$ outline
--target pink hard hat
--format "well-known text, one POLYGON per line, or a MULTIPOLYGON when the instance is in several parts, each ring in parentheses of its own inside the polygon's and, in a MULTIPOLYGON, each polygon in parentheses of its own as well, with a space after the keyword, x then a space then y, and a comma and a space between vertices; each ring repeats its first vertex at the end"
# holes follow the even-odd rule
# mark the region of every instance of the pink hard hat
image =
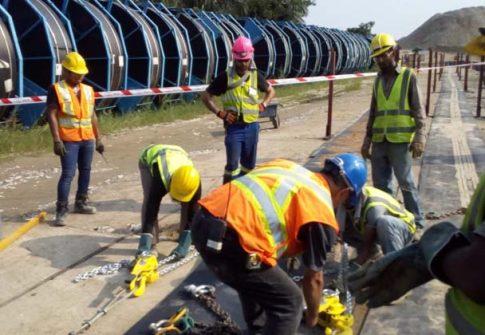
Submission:
POLYGON ((254 53, 254 49, 251 41, 248 37, 241 36, 236 39, 234 43, 232 48, 233 58, 236 60, 248 60, 252 58, 254 53))

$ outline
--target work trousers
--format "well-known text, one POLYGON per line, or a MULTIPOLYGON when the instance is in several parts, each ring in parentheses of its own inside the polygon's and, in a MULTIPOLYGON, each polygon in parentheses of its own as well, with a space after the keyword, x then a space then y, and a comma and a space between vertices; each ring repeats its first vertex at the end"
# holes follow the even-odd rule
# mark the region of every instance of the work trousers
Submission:
POLYGON ((411 154, 409 151, 409 143, 392 143, 386 141, 378 143, 372 142, 371 160, 373 185, 377 188, 382 190, 394 196, 395 194, 395 189, 393 181, 393 171, 402 192, 405 208, 413 214, 418 227, 423 228, 424 224, 424 214, 420 204, 417 187, 416 187, 412 170, 413 163, 411 154))
POLYGON ((273 267, 263 264, 261 269, 251 270, 246 269, 247 254, 241 247, 237 233, 231 229, 226 230, 221 253, 216 253, 206 248, 207 238, 207 228, 213 218, 209 213, 202 209, 195 216, 192 225, 192 237, 193 243, 207 266, 213 271, 220 280, 237 291, 240 299, 245 320, 250 334, 277 335, 294 335, 302 319, 303 305, 303 297, 301 291, 289 276, 278 266, 273 267))
POLYGON ((139 168, 141 181, 143 192, 143 199, 141 217, 142 215, 142 233, 147 233, 154 234, 154 229, 158 226, 158 222, 157 215, 154 215, 154 219, 147 220, 146 216, 148 211, 148 205, 157 207, 150 209, 154 211, 158 214, 161 202, 164 196, 168 193, 162 185, 159 191, 156 195, 150 194, 150 192, 154 177, 151 174, 148 166, 140 162, 139 163, 139 168))
POLYGON ((413 236, 410 231, 408 226, 405 222, 400 219, 390 215, 383 215, 377 219, 375 223, 377 232, 377 242, 381 247, 384 254, 402 249, 412 241, 413 236))
POLYGON ((95 144, 95 140, 87 140, 74 142, 66 141, 64 142, 65 152, 64 156, 60 157, 61 165, 62 169, 61 176, 58 182, 57 191, 57 200, 61 203, 67 203, 70 191, 72 181, 75 175, 77 167, 79 172, 78 181, 78 186, 76 194, 76 198, 87 195, 90 181, 90 174, 95 144))
POLYGON ((236 178, 241 175, 245 174, 254 168, 256 163, 257 150, 257 146, 259 138, 259 131, 260 127, 258 122, 254 122, 252 123, 237 123, 226 126, 225 144, 226 152, 226 164, 224 174, 224 183, 236 178))

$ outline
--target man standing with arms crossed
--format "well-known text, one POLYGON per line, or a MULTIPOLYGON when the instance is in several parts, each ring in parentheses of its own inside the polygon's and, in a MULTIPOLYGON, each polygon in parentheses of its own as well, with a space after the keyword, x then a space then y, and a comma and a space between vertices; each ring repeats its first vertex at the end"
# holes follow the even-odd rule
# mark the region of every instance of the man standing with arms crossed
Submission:
POLYGON ((380 70, 374 84, 367 128, 361 151, 363 157, 371 160, 373 186, 394 196, 393 171, 401 189, 405 206, 415 217, 417 228, 423 229, 425 221, 412 171, 413 159, 421 157, 424 151, 425 135, 425 115, 422 107, 416 75, 409 68, 401 67, 395 59, 395 49, 397 45, 393 37, 388 34, 382 33, 376 35, 371 42, 371 54, 380 70))

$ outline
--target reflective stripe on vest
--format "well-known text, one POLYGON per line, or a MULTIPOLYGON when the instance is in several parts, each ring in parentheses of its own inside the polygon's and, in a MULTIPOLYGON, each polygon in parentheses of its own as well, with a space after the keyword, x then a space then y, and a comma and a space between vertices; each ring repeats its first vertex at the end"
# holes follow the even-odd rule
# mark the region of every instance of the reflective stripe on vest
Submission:
POLYGON ((71 141, 90 140, 95 138, 92 127, 92 118, 94 111, 94 93, 91 87, 83 84, 79 84, 79 99, 72 88, 64 81, 60 81, 53 86, 57 96, 60 109, 58 115, 58 120, 59 132, 62 140, 67 141, 71 141))
POLYGON ((189 165, 193 165, 186 152, 180 147, 172 145, 151 145, 142 152, 140 159, 144 164, 148 166, 152 175, 153 175, 153 166, 155 162, 158 164, 162 181, 167 191, 169 190, 171 182, 171 177, 175 170, 181 166, 189 165), (170 160, 166 157, 170 155, 170 160))
MULTIPOLYGON (((476 334, 485 335, 485 304, 479 304, 472 300, 457 288, 451 288, 447 294, 446 299, 447 327, 447 334, 476 334)), ((477 227, 485 224, 485 174, 483 174, 475 190, 465 215, 461 229, 464 234, 470 238, 477 227)))
POLYGON ((381 142, 385 139, 393 143, 411 143, 415 130, 415 121, 411 114, 408 98, 408 93, 411 74, 411 70, 403 67, 394 82, 389 97, 385 96, 381 77, 377 78, 374 85, 374 95, 376 99, 376 113, 372 128, 372 142, 381 142))
POLYGON ((258 76, 256 70, 250 70, 250 79, 240 83, 239 85, 235 85, 241 78, 236 72, 234 67, 227 71, 227 75, 228 81, 227 85, 229 89, 225 93, 222 97, 223 106, 224 110, 229 110, 233 111, 239 115, 242 114, 243 120, 248 123, 254 122, 258 119, 259 113, 258 98, 259 100, 258 87, 258 76))
POLYGON ((370 209, 378 206, 382 206, 393 216, 400 219, 406 223, 411 234, 414 234, 416 231, 416 226, 414 220, 414 215, 408 211, 395 199, 392 196, 385 192, 376 188, 367 186, 363 191, 363 195, 366 197, 364 205, 364 210, 359 225, 359 231, 362 232, 364 231, 364 227, 367 221, 367 214, 370 209))
POLYGON ((280 257, 286 250, 288 243, 288 234, 284 215, 293 197, 299 188, 303 185, 311 189, 314 194, 332 210, 333 208, 331 197, 322 187, 307 177, 313 173, 304 168, 299 167, 291 171, 283 168, 275 167, 263 167, 252 171, 251 173, 235 180, 232 183, 243 191, 256 208, 260 218, 264 224, 269 244, 276 250, 276 258, 280 257), (272 177, 280 177, 276 184, 270 189, 260 178, 265 176, 272 177))

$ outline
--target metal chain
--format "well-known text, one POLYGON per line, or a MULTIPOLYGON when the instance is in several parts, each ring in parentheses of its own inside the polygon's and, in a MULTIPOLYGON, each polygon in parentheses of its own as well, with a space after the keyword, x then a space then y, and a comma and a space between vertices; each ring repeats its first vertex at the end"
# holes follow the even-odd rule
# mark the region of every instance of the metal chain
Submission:
POLYGON ((97 277, 99 275, 110 275, 118 272, 122 268, 124 267, 129 268, 130 261, 126 260, 122 260, 119 262, 113 263, 109 263, 98 267, 86 272, 78 274, 73 280, 74 283, 78 283, 85 280, 97 277))
MULTIPOLYGON (((171 272, 180 267, 191 261, 191 260, 199 255, 199 254, 192 245, 189 250, 190 250, 189 254, 185 257, 178 261, 170 264, 167 266, 160 269, 160 267, 167 263, 164 258, 163 260, 159 262, 159 271, 160 276, 166 275, 167 273, 171 272), (163 265, 160 265, 161 262, 165 262, 161 264, 163 265)), ((168 258, 172 256, 167 257, 168 258)), ((176 258, 171 258, 174 259, 176 258)))
MULTIPOLYGON (((107 302, 103 308, 99 309, 96 313, 92 318, 88 320, 83 322, 82 326, 78 330, 68 333, 71 335, 75 335, 80 334, 91 327, 97 320, 106 314, 109 310, 122 301, 129 298, 133 295, 133 291, 131 291, 127 288, 122 288, 111 300, 107 302)), ((182 266, 199 255, 199 254, 192 245, 189 249, 189 254, 184 258, 160 270, 159 271, 160 277, 182 266)), ((173 256, 169 256, 159 261, 159 267, 162 266, 175 259, 173 256)), ((221 333, 222 335, 227 333, 221 333)), ((123 261, 119 262, 122 263, 123 261)))
POLYGON ((225 311, 219 303, 215 299, 215 288, 210 286, 204 285, 197 287, 190 285, 185 288, 187 292, 191 293, 191 295, 216 316, 220 320, 212 324, 208 324, 200 322, 196 322, 194 328, 188 333, 194 335, 240 335, 242 333, 239 327, 232 319, 229 313, 225 311))
POLYGON ((454 215, 464 215, 466 211, 466 209, 465 207, 461 207, 451 211, 445 212, 441 214, 437 214, 434 212, 430 212, 425 215, 425 218, 428 220, 441 220, 450 217, 454 215))
MULTIPOLYGON (((116 273, 122 268, 130 268, 131 261, 125 259, 118 262, 105 264, 105 265, 97 267, 89 271, 84 272, 77 275, 73 280, 74 283, 78 283, 85 280, 94 278, 100 275, 111 275, 116 273)), ((189 251, 189 255, 179 261, 174 263, 170 265, 170 270, 166 271, 165 269, 160 270, 160 275, 164 275, 164 274, 172 271, 178 267, 183 265, 199 254, 197 252, 193 253, 195 249, 194 246, 190 246, 189 251)), ((163 258, 158 262, 158 267, 159 269, 164 265, 173 261, 178 257, 174 254, 163 258)))

